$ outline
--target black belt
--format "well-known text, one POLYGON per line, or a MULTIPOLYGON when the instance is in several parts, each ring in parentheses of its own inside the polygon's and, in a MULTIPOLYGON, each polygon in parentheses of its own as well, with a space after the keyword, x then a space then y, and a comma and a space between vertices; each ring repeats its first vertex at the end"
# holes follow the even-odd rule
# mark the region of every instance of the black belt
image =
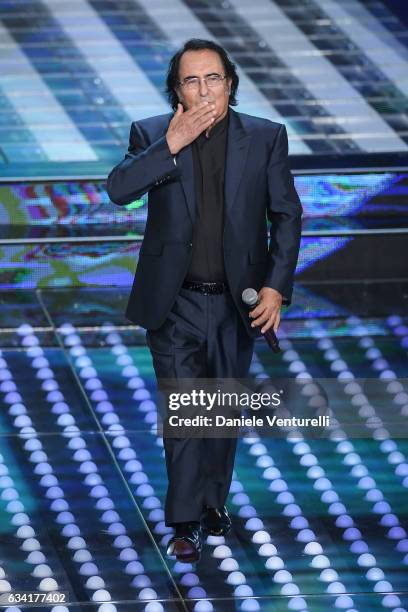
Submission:
POLYGON ((228 291, 228 288, 226 284, 222 282, 202 282, 184 281, 182 287, 182 288, 201 293, 207 295, 221 294, 228 291))

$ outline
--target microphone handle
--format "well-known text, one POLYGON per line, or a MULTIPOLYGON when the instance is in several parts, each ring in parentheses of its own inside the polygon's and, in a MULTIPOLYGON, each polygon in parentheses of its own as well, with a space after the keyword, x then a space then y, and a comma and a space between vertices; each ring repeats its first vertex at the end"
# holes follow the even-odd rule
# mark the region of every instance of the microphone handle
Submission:
POLYGON ((263 335, 266 341, 272 350, 273 352, 278 353, 281 351, 278 340, 274 331, 272 328, 269 328, 263 335))

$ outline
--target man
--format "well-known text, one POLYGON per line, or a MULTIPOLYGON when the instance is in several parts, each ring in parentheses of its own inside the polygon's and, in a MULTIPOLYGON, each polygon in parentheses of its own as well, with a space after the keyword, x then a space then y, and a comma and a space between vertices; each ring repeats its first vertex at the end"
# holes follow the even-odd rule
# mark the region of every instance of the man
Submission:
MULTIPOLYGON (((149 191, 147 221, 137 269, 126 312, 127 318, 145 328, 157 379, 242 378, 248 374, 255 337, 272 327, 276 331, 279 327, 281 306, 290 304, 294 272, 299 252, 302 210, 288 163, 288 143, 286 127, 282 124, 236 112, 230 107, 236 104, 238 76, 224 49, 211 41, 191 39, 171 59, 167 77, 167 90, 174 113, 132 122, 128 152, 108 176, 107 192, 114 203, 124 206, 149 191), (260 303, 249 315, 241 300, 242 291, 250 286, 259 292, 260 303), (266 216, 272 222, 269 249, 266 216)), ((226 535, 231 524, 225 504, 231 482, 237 438, 164 438, 168 485, 165 508, 165 525, 175 527, 175 534, 169 541, 168 554, 174 554, 178 560, 192 562, 200 557, 203 534, 226 535)))

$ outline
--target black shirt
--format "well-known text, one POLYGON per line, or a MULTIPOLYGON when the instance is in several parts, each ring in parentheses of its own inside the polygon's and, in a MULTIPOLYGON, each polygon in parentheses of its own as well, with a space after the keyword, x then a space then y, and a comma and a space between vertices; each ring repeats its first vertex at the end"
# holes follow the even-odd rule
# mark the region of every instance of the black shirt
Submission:
POLYGON ((196 211, 193 235, 192 260, 186 277, 189 281, 212 282, 226 282, 223 255, 224 184, 225 162, 227 140, 229 113, 227 112, 226 116, 211 129, 208 138, 203 131, 192 144, 196 206, 196 211))

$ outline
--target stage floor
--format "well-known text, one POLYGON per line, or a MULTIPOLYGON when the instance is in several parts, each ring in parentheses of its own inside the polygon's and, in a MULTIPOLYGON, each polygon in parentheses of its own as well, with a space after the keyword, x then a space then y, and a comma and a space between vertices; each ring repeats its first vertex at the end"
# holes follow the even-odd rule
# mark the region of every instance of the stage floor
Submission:
MULTIPOLYGON (((221 610, 326 611, 331 608, 350 611, 408 610, 408 443, 407 439, 408 391, 407 369, 408 319, 396 314, 363 316, 285 319, 280 332, 282 353, 274 356, 262 341, 257 342, 250 376, 256 381, 308 378, 323 386, 330 380, 328 406, 341 422, 342 406, 353 406, 356 429, 339 426, 321 435, 265 436, 256 432, 239 439, 234 475, 228 503, 234 529, 226 538, 209 537, 198 565, 181 564, 165 556, 166 543, 173 531, 164 525, 165 471, 162 442, 156 431, 155 384, 150 356, 141 331, 125 323, 117 295, 111 291, 111 311, 94 313, 85 300, 64 301, 61 292, 48 291, 3 293, 0 366, 0 590, 5 591, 65 591, 69 600, 65 607, 43 606, 39 609, 119 611, 130 610, 221 610)), ((15 604, 14 612, 25 607, 15 604)))

